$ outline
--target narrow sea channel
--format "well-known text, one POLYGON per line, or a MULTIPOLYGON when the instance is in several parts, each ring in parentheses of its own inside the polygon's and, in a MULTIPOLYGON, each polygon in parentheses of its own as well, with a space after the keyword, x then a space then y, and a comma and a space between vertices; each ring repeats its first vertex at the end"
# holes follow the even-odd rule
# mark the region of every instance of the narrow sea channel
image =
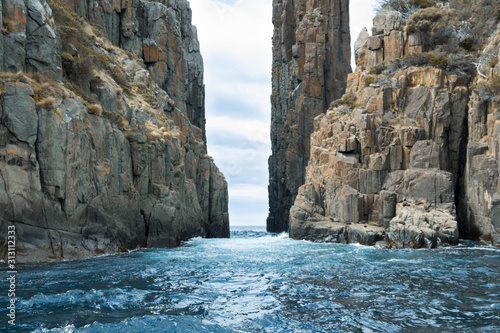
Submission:
MULTIPOLYGON (((231 239, 192 239, 179 248, 148 250, 84 260, 48 264, 22 265, 18 266, 16 331, 57 332, 344 332, 500 332, 500 249, 463 240, 459 246, 432 250, 388 250, 354 245, 320 244, 289 239, 286 234, 269 234, 261 227, 232 229, 231 239)), ((7 295, 0 295, 1 316, 6 318, 7 295)), ((0 290, 7 290, 7 280, 1 279, 0 290)))

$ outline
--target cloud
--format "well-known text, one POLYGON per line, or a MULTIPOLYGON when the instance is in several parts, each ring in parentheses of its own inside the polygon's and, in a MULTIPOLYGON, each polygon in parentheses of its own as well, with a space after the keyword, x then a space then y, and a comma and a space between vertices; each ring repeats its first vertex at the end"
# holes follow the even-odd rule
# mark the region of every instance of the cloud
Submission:
POLYGON ((260 149, 250 143, 242 143, 233 147, 225 145, 214 145, 209 149, 209 153, 214 157, 216 163, 224 174, 229 183, 229 186, 237 186, 243 184, 253 184, 262 188, 267 188, 268 179, 267 166, 267 160, 271 150, 264 149, 260 149))
POLYGON ((231 200, 234 201, 239 202, 258 203, 262 202, 262 198, 267 198, 267 189, 261 187, 253 184, 238 184, 230 187, 229 192, 231 200))
POLYGON ((270 110, 272 51, 272 0, 239 0, 235 1, 209 0, 189 0, 193 11, 193 23, 197 26, 201 52, 204 59, 206 95, 206 105, 208 152, 214 157, 215 161, 228 180, 230 196, 229 207, 231 225, 264 225, 268 210, 267 191, 268 176, 267 169, 267 160, 270 154, 270 110))
MULTIPOLYGON (((204 59, 206 96, 206 108, 208 151, 228 180, 230 197, 229 208, 231 225, 264 225, 268 212, 267 186, 268 182, 267 160, 270 154, 271 84, 272 60, 272 0, 189 0, 193 13, 193 23, 197 28, 201 52, 204 59)), ((370 23, 373 16, 371 5, 367 6, 367 0, 351 0, 351 39, 353 44, 362 27, 370 23)))
MULTIPOLYGON (((234 1, 232 5, 221 1, 199 0, 190 0, 193 11, 193 22, 199 27, 198 32, 203 55, 215 54, 222 55, 227 58, 232 57, 237 57, 239 61, 248 63, 250 71, 270 69, 272 51, 271 46, 272 28, 272 0, 244 0, 234 1)), ((237 68, 244 71, 245 67, 237 68)))
POLYGON ((231 118, 227 116, 215 116, 210 119, 211 124, 210 129, 214 132, 212 135, 216 136, 221 134, 260 145, 270 145, 269 137, 270 119, 260 119, 250 120, 235 118, 231 118))
POLYGON ((231 225, 263 225, 267 217, 268 211, 267 187, 251 184, 238 184, 229 186, 230 214, 230 219, 231 225))
MULTIPOLYGON (((244 77, 236 80, 234 78, 229 81, 220 82, 210 87, 206 84, 207 90, 206 103, 207 111, 211 117, 214 116, 226 115, 232 118, 244 118, 248 120, 269 118, 270 107, 269 97, 272 85, 265 80, 258 82, 252 82, 244 77)), ((269 73, 267 79, 270 80, 269 73)))

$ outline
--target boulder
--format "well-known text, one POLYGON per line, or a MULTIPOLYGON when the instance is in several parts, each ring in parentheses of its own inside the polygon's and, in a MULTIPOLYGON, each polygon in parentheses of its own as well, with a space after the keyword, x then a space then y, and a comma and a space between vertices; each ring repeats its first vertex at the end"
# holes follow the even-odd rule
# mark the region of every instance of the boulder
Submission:
POLYGON ((435 248, 439 246, 453 245, 457 245, 459 240, 458 224, 455 217, 449 211, 436 209, 427 210, 423 205, 416 205, 405 203, 401 203, 397 205, 397 215, 390 222, 387 230, 386 241, 387 247, 392 248, 435 248))

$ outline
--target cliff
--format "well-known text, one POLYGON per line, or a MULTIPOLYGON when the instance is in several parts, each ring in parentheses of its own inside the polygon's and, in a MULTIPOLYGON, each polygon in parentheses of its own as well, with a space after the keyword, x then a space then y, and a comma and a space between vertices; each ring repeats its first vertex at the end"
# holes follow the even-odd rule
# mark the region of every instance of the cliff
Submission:
POLYGON ((477 0, 473 6, 463 1, 438 2, 428 1, 420 10, 398 6, 405 1, 386 1, 394 6, 384 6, 374 19, 372 33, 364 29, 357 39, 355 53, 358 69, 349 76, 346 94, 331 105, 327 112, 315 118, 305 182, 300 188, 290 214, 290 234, 293 238, 332 242, 374 244, 391 248, 419 248, 458 244, 459 237, 484 240, 500 247, 499 145, 500 57, 500 4, 477 0))
MULTIPOLYGON (((0 233, 7 235, 7 225, 17 226, 17 261, 40 261, 82 258, 104 253, 129 250, 141 247, 172 247, 193 236, 214 237, 229 237, 227 182, 206 152, 204 102, 203 65, 195 30, 191 23, 191 11, 187 1, 154 1, 138 0, 87 2, 76 0, 5 0, 1 2, 0 77, 0 233)), ((7 243, 2 243, 0 256, 5 258, 7 243)))
POLYGON ((326 111, 330 103, 340 97, 345 90, 347 75, 350 71, 349 0, 322 0, 318 1, 306 0, 273 0, 273 13, 274 35, 273 39, 272 108, 271 133, 272 154, 269 160, 269 199, 270 209, 266 230, 274 232, 287 231, 289 226, 288 213, 300 186, 304 184, 306 168, 310 153, 309 138, 312 132, 314 117, 326 111))

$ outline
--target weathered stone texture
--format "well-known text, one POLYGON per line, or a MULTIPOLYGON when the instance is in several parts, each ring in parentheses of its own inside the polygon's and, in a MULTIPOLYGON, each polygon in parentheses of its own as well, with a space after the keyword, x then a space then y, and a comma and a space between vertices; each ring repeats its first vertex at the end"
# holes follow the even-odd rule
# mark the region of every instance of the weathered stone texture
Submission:
POLYGON ((405 25, 405 21, 401 13, 385 5, 377 14, 373 20, 372 35, 369 35, 366 29, 361 32, 355 45, 355 60, 357 66, 363 66, 368 70, 384 62, 388 63, 392 60, 398 59, 408 54, 422 52, 426 51, 419 35, 414 33, 407 34, 404 30, 405 25))
POLYGON ((196 28, 191 25, 191 9, 187 0, 160 0, 156 1, 140 0, 128 0, 124 1, 108 0, 91 3, 88 7, 83 5, 81 0, 74 0, 74 7, 76 12, 102 27, 109 40, 114 44, 143 58, 155 82, 171 96, 180 110, 187 113, 191 123, 205 131, 205 120, 203 74, 203 61, 199 49, 199 45, 196 28))
POLYGON ((486 240, 491 240, 493 245, 500 246, 500 216, 498 212, 498 200, 500 192, 499 164, 500 156, 500 98, 498 90, 494 91, 484 88, 500 74, 500 63, 490 67, 489 62, 492 57, 497 57, 500 53, 500 30, 498 30, 490 37, 490 43, 483 49, 482 58, 478 61, 487 65, 480 66, 479 71, 488 74, 486 79, 478 75, 473 83, 475 89, 471 91, 468 114, 468 140, 466 148, 465 167, 462 186, 460 188, 461 201, 458 207, 458 213, 461 233, 472 239, 480 238, 486 240))
MULTIPOLYGON (((363 31, 358 40, 356 54, 358 65, 363 64, 348 79, 347 93, 356 105, 338 103, 325 114, 315 118, 315 131, 311 137, 311 158, 307 169, 306 184, 300 189, 292 210, 290 230, 292 237, 301 234, 302 225, 315 225, 315 221, 322 221, 323 229, 330 223, 340 224, 348 228, 356 226, 359 230, 361 244, 372 244, 383 239, 387 247, 433 247, 443 244, 456 244, 458 240, 458 228, 454 209, 455 201, 455 175, 458 171, 461 137, 467 132, 463 127, 468 99, 467 87, 456 84, 456 77, 440 69, 429 67, 412 67, 400 70, 384 80, 373 80, 372 84, 367 85, 368 69, 389 60, 401 57, 404 53, 405 44, 402 19, 398 12, 383 9, 374 20, 373 37, 363 31), (306 213, 296 215, 299 210, 306 213), (317 191, 311 194, 311 188, 317 191)), ((316 234, 316 238, 326 240, 330 233, 321 236, 316 234)))
POLYGON ((297 188, 304 183, 305 171, 310 152, 309 137, 312 132, 314 117, 326 111, 330 103, 341 96, 345 89, 347 75, 350 71, 349 0, 334 1, 330 0, 313 1, 309 0, 274 0, 273 5, 273 13, 274 35, 273 39, 272 108, 271 130, 272 154, 269 160, 270 181, 269 192, 270 212, 267 222, 267 229, 274 232, 287 231, 289 210, 297 193, 297 188))
POLYGON ((493 245, 500 246, 499 143, 500 123, 498 93, 491 85, 500 71, 500 65, 491 61, 500 51, 499 31, 491 36, 490 42, 481 54, 478 71, 487 74, 487 78, 462 76, 433 66, 405 67, 385 70, 392 60, 400 58, 406 54, 425 51, 419 35, 408 35, 404 29, 404 21, 400 13, 385 6, 375 18, 371 37, 365 29, 357 39, 355 54, 358 67, 354 74, 349 75, 347 93, 324 114, 315 118, 305 184, 300 188, 290 215, 290 235, 295 238, 340 242, 357 241, 348 235, 348 230, 357 227, 361 235, 358 242, 368 244, 384 239, 379 245, 393 248, 414 247, 433 247, 457 244, 459 237, 491 241, 493 245))
POLYGON ((62 73, 60 55, 60 40, 54 29, 54 22, 52 18, 52 12, 49 6, 45 0, 3 0, 2 7, 2 14, 3 32, 0 38, 0 71, 16 72, 21 70, 42 72, 46 75, 52 76, 55 79, 60 79, 62 73))
MULTIPOLYGON (((139 105, 134 94, 126 93, 113 82, 101 82, 91 90, 107 113, 102 116, 91 114, 82 101, 64 87, 43 86, 19 74, 3 76, 0 81, 0 232, 6 233, 7 225, 15 225, 17 233, 17 258, 19 262, 82 258, 108 252, 122 251, 142 247, 172 247, 193 236, 214 237, 229 237, 228 194, 225 178, 207 155, 204 128, 204 102, 203 67, 195 30, 191 25, 191 13, 187 1, 115 1, 85 2, 77 0, 69 2, 79 14, 100 25, 112 42, 142 57, 146 65, 115 50, 112 60, 121 59, 124 70, 134 83, 140 82, 155 94, 156 105, 139 105), (51 103, 38 103, 50 92, 51 103), (118 115, 125 123, 117 123, 113 115, 118 115)), ((3 60, 0 65, 2 71, 16 72, 20 70, 39 72, 55 79, 61 78, 60 40, 47 2, 39 0, 17 1, 3 1, 2 21, 9 19, 16 24, 0 40, 3 60)), ((6 257, 6 243, 0 243, 0 257, 6 257)))

